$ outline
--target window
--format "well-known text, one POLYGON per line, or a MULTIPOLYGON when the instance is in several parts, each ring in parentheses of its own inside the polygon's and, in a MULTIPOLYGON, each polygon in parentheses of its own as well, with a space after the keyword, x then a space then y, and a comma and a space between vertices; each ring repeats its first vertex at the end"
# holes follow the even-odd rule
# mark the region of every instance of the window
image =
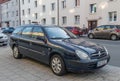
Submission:
POLYGON ((29 7, 28 9, 28 14, 30 14, 30 10, 31 11, 29 7))
POLYGON ((62 8, 66 8, 66 1, 62 1, 62 8))
POLYGON ((26 27, 22 32, 22 36, 25 37, 30 37, 32 33, 32 28, 34 27, 26 27))
POLYGON ((42 7, 42 11, 45 12, 46 10, 46 8, 44 4, 42 7))
POLYGON ((80 0, 75 0, 75 6, 80 6, 80 0))
POLYGON ((18 4, 18 0, 16 0, 16 6, 18 4))
POLYGON ((18 9, 16 12, 16 16, 18 16, 18 9))
POLYGON ((14 14, 14 12, 13 10, 11 15, 12 15, 13 18, 14 14))
POLYGON ((23 24, 24 26, 25 22, 23 19, 23 24))
POLYGON ((35 19, 38 19, 38 15, 39 14, 35 13, 35 19))
POLYGON ((90 4, 90 13, 96 13, 96 3, 94 4, 90 4))
POLYGON ((41 27, 34 27, 32 34, 32 38, 36 38, 35 39, 39 36, 39 37, 43 37, 44 36, 43 29, 42 31, 41 27))
POLYGON ((67 24, 67 17, 65 16, 63 17, 62 18, 62 24, 67 24))
POLYGON ((75 18, 75 24, 80 24, 80 15, 76 15, 75 18))
POLYGON ((55 9, 55 3, 52 3, 51 6, 51 10, 54 11, 55 9))
POLYGON ((24 0, 22 0, 22 4, 24 4, 24 0))
POLYGON ((13 21, 13 26, 15 26, 15 21, 13 21))
POLYGON ((42 24, 46 25, 44 24, 46 24, 46 19, 44 17, 42 20, 42 24))
POLYGON ((55 17, 52 17, 51 20, 52 22, 50 23, 55 24, 55 17))
POLYGON ((115 11, 111 12, 109 12, 109 21, 117 21, 117 12, 115 11))
POLYGON ((20 25, 19 24, 18 19, 16 22, 16 26, 20 25))
POLYGON ((9 13, 7 12, 6 11, 7 19, 9 17, 9 13))
POLYGON ((28 23, 31 24, 31 20, 28 20, 28 23))
POLYGON ((28 3, 30 3, 30 0, 28 0, 28 3))
POLYGON ((22 10, 22 14, 24 17, 25 13, 24 10, 22 10))
POLYGON ((35 1, 35 7, 37 7, 37 1, 35 1))

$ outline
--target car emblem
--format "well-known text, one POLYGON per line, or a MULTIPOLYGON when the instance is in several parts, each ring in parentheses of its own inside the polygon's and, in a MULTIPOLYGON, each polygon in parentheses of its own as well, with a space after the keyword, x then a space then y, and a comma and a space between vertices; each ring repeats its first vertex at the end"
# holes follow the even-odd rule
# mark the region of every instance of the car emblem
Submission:
POLYGON ((101 56, 101 52, 99 50, 98 55, 101 56))

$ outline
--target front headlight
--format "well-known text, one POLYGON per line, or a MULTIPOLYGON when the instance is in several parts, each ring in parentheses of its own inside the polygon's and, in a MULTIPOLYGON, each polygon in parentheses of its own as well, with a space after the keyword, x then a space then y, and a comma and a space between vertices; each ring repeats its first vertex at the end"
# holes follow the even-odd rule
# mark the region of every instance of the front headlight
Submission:
POLYGON ((76 53, 80 58, 85 60, 86 59, 90 60, 90 57, 88 56, 89 55, 84 52, 79 50, 74 51, 76 52, 76 53))
POLYGON ((107 55, 109 54, 107 49, 106 48, 105 46, 104 48, 107 55))
POLYGON ((7 39, 9 37, 5 36, 3 38, 7 39))

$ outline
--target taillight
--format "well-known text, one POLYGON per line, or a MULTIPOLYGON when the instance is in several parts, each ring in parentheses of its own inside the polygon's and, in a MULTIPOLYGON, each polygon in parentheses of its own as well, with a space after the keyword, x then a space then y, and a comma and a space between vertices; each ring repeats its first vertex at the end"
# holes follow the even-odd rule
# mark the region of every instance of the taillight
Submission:
POLYGON ((114 31, 119 32, 120 32, 120 29, 117 29, 114 31))

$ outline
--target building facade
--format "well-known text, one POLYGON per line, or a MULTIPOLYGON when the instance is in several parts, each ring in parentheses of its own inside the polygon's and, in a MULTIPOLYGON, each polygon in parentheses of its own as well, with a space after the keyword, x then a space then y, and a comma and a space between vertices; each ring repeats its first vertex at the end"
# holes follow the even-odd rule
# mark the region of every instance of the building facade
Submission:
POLYGON ((15 27, 20 25, 20 21, 19 17, 20 19, 19 14, 19 0, 11 0, 7 1, 1 4, 2 12, 1 10, 2 20, 2 27, 15 27))
POLYGON ((120 0, 87 0, 87 3, 85 3, 89 5, 86 5, 87 15, 84 17, 86 17, 86 21, 85 21, 87 25, 88 23, 88 28, 91 29, 95 28, 96 26, 108 24, 106 25, 114 25, 115 24, 120 25, 120 21, 119 23, 120 19, 120 13, 119 15, 120 11, 119 8, 120 10, 119 4, 120 6, 120 0))
POLYGON ((2 26, 6 26, 6 23, 11 26, 17 26, 25 24, 37 23, 45 25, 45 24, 50 25, 59 25, 63 27, 70 26, 77 26, 81 28, 85 28, 92 29, 96 27, 97 26, 107 24, 120 24, 119 22, 120 18, 119 16, 120 10, 119 11, 120 0, 11 0, 2 4, 1 3, 2 9, 2 26))
POLYGON ((32 22, 36 22, 40 24, 55 25, 59 25, 64 27, 67 26, 77 26, 82 27, 86 24, 84 23, 85 19, 85 10, 82 8, 85 8, 85 5, 86 1, 84 0, 20 0, 21 6, 21 23, 24 24, 30 24, 32 22))

